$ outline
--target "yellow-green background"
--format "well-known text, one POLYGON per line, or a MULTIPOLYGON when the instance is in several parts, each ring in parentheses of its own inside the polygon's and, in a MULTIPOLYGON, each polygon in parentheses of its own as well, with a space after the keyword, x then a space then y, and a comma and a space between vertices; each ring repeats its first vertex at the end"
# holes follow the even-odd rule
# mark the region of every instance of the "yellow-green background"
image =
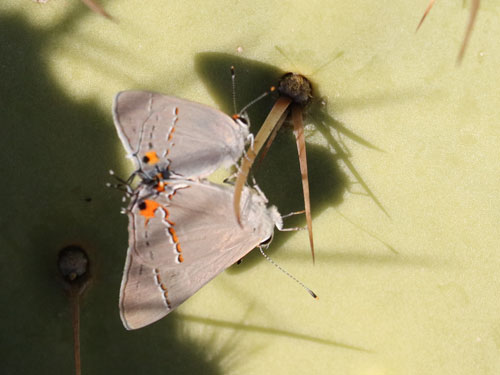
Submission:
MULTIPOLYGON (((92 280, 81 302, 82 369, 84 374, 190 373, 223 374, 496 374, 500 372, 499 256, 500 94, 499 4, 482 0, 475 29, 462 66, 454 65, 468 17, 468 1, 439 0, 419 32, 413 32, 428 1, 234 1, 120 0, 99 2, 118 22, 111 22, 89 11, 80 1, 52 0, 43 5, 26 0, 3 0, 0 5, 0 121, 1 179, 0 252, 1 298, 0 373, 72 373, 71 310, 57 273, 56 258, 60 247, 74 243, 84 246, 90 254, 92 280), (320 295, 317 302, 254 251, 244 263, 221 275, 161 322, 135 332, 126 332, 120 322, 117 301, 127 242, 127 217, 119 214, 121 193, 105 188, 110 167, 125 177, 131 169, 114 130, 110 109, 115 92, 127 89, 150 89, 206 103, 231 112, 228 65, 236 64, 240 106, 273 83, 279 71, 296 70, 311 77, 328 106, 319 111, 385 151, 378 152, 344 138, 356 168, 390 214, 390 220, 368 197, 347 193, 345 171, 337 165, 327 139, 312 125, 307 131, 317 260, 312 267, 306 232, 279 234, 269 250, 271 256, 320 295), (399 251, 398 255, 344 219, 338 211, 399 251)), ((259 183, 282 213, 302 207, 293 138, 285 131, 262 166, 259 183)), ((253 124, 258 126, 272 102, 267 100, 251 112, 253 124)))

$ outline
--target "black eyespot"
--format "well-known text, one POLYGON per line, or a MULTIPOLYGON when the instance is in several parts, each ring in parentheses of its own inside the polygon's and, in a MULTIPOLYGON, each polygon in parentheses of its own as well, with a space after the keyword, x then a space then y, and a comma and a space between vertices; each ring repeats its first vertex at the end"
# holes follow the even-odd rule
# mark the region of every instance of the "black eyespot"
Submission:
POLYGON ((150 160, 151 159, 147 156, 144 156, 142 159, 143 162, 147 164, 150 160))
POLYGON ((142 210, 146 209, 147 206, 145 202, 144 201, 140 201, 142 202, 139 202, 138 206, 140 210, 142 210))

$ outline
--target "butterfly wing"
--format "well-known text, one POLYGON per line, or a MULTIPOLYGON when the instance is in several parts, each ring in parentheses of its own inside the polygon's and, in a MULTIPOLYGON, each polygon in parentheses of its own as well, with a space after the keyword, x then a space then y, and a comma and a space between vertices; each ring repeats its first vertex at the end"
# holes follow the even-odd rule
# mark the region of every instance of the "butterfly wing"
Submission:
MULTIPOLYGON (((231 210, 233 193, 232 188, 206 182, 176 181, 169 194, 160 194, 153 200, 157 206, 152 216, 143 215, 137 203, 131 210, 129 228, 129 247, 120 296, 120 309, 123 322, 128 329, 140 328, 157 320, 166 315, 187 299, 218 274, 244 256, 252 249, 272 235, 274 222, 269 214, 263 198, 248 188, 244 189, 242 222, 243 228, 239 226, 231 210)), ((149 189, 143 188, 145 194, 149 189)))
POLYGON ((171 309, 168 302, 168 296, 162 288, 162 280, 158 278, 158 274, 155 269, 140 262, 137 255, 129 247, 127 254, 123 277, 121 285, 119 305, 121 319, 125 328, 129 330, 143 327, 160 319, 168 313, 171 309))
POLYGON ((206 177, 221 166, 230 166, 238 160, 242 153, 248 132, 247 128, 241 125, 222 112, 210 107, 183 99, 147 91, 123 91, 116 95, 113 106, 113 117, 116 128, 123 145, 129 154, 136 155, 140 164, 135 166, 148 174, 158 162, 161 168, 168 166, 170 171, 185 178, 200 177, 206 177), (151 151, 155 152, 156 157, 151 164, 141 162, 144 156, 151 151))

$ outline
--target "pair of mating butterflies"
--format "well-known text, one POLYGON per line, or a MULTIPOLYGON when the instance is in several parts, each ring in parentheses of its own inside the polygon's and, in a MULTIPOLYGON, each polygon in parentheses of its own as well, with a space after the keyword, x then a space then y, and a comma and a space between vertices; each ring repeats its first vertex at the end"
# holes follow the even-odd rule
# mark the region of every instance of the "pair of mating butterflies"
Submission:
POLYGON ((267 207, 267 200, 263 194, 245 187, 242 194, 241 223, 237 221, 233 213, 234 188, 211 183, 203 179, 220 167, 234 165, 242 156, 249 133, 245 123, 207 106, 189 101, 146 91, 126 91, 117 94, 113 107, 114 122, 121 140, 128 154, 135 159, 136 173, 143 179, 134 191, 127 211, 129 218, 129 245, 121 287, 119 305, 122 322, 127 329, 141 328, 162 318, 182 303, 218 274, 239 260, 255 247, 266 242, 272 237, 274 225, 281 229, 282 219, 275 206, 267 207))

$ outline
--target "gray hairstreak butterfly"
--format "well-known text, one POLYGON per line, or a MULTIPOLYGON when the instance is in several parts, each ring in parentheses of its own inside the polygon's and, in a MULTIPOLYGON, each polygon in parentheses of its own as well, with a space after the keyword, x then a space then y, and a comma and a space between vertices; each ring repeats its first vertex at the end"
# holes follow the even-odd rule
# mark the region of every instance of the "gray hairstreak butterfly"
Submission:
POLYGON ((129 218, 129 247, 121 286, 119 306, 122 322, 127 329, 141 328, 158 320, 166 315, 195 293, 204 285, 225 269, 239 260, 254 248, 269 241, 273 237, 273 226, 282 227, 282 219, 275 206, 266 207, 267 200, 262 193, 246 187, 242 190, 241 227, 232 214, 234 187, 214 184, 207 181, 170 180, 165 191, 152 195, 152 189, 147 186, 139 186, 136 191, 137 197, 131 203, 127 211, 129 218))
POLYGON ((227 167, 233 165, 242 155, 246 141, 249 136, 248 126, 242 117, 236 115, 232 118, 222 112, 208 106, 183 99, 147 91, 123 91, 116 95, 113 106, 113 119, 123 145, 128 153, 136 160, 136 173, 147 183, 174 177, 181 178, 204 178, 222 166, 227 167))
MULTIPOLYGON (((221 166, 232 166, 242 155, 246 141, 250 138, 247 124, 240 115, 230 117, 212 108, 186 100, 145 91, 127 91, 117 94, 113 107, 114 122, 123 145, 136 162, 136 170, 125 184, 131 201, 126 211, 129 217, 129 245, 121 288, 119 305, 122 322, 127 329, 140 328, 156 321, 169 313, 222 271, 245 256, 250 250, 271 240, 274 226, 282 230, 282 219, 275 206, 267 207, 267 200, 261 191, 243 187, 241 198, 242 208, 240 223, 230 214, 235 188, 210 183, 202 179, 221 166), (134 190, 129 185, 136 174, 143 180, 134 190)), ((318 297, 299 281, 285 271, 314 297, 318 297)))

